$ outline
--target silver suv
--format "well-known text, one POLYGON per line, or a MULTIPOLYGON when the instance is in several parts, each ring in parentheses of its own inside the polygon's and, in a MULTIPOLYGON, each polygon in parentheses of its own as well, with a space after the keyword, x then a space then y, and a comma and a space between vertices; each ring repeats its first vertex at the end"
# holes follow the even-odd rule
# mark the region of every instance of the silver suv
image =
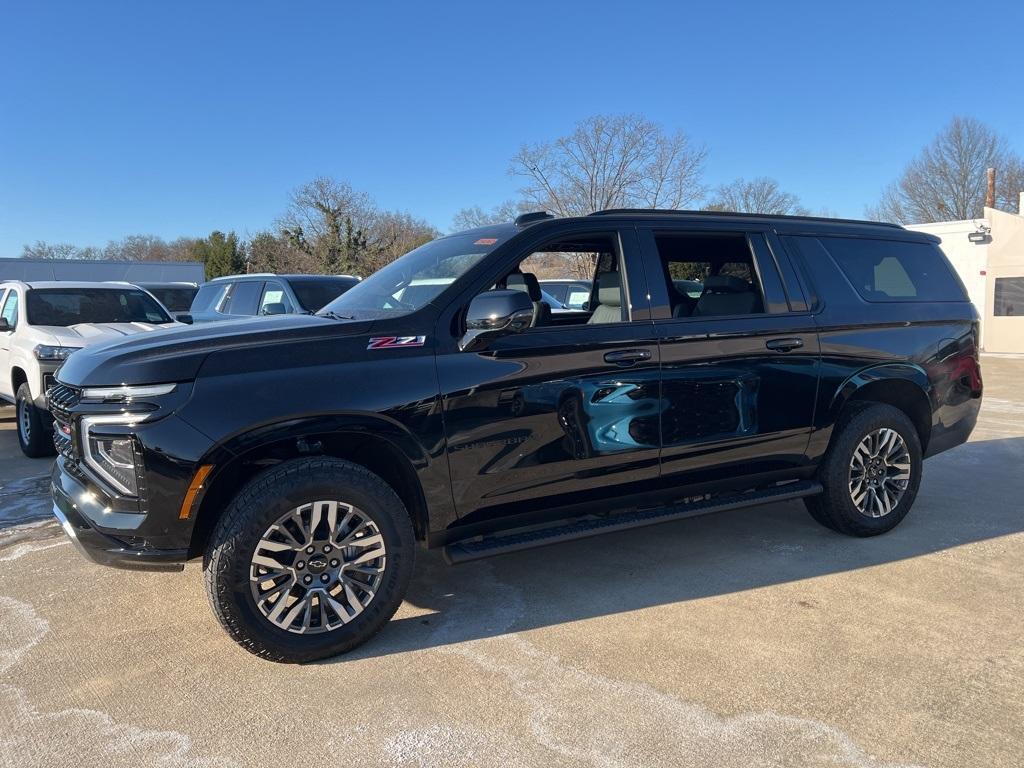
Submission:
POLYGON ((53 382, 54 373, 72 353, 81 348, 102 341, 165 327, 180 326, 150 294, 131 284, 91 282, 31 282, 9 281, 0 283, 0 399, 16 404, 19 443, 23 452, 32 458, 52 455, 54 451, 50 430, 52 420, 46 408, 45 393, 53 382))

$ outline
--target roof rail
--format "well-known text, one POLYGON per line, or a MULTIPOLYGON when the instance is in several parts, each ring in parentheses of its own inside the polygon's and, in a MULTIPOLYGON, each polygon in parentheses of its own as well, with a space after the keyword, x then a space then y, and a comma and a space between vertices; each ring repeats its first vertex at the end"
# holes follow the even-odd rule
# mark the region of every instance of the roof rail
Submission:
POLYGON ((619 208, 596 211, 588 215, 594 216, 624 214, 635 215, 672 215, 683 214, 691 216, 706 216, 728 218, 770 219, 771 220, 797 221, 833 222, 881 226, 902 229, 902 225, 886 222, 813 216, 713 211, 630 208, 619 208))
POLYGON ((275 273, 263 272, 265 273, 244 273, 229 275, 225 275, 213 278, 209 282, 247 277, 275 277, 279 276, 275 273))
POLYGON ((515 226, 520 228, 525 227, 543 220, 556 218, 553 215, 545 211, 539 211, 537 212, 531 212, 522 214, 516 217, 514 221, 515 226))

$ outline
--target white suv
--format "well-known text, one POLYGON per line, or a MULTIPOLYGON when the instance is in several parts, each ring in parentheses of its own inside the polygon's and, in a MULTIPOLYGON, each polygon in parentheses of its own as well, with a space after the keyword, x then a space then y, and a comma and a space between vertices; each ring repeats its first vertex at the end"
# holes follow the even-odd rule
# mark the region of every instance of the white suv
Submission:
POLYGON ((46 408, 45 393, 52 384, 54 373, 68 356, 78 349, 104 340, 165 327, 180 326, 150 294, 133 285, 95 282, 11 282, 0 282, 0 399, 16 403, 18 435, 22 451, 31 458, 54 454, 51 430, 52 420, 46 408))

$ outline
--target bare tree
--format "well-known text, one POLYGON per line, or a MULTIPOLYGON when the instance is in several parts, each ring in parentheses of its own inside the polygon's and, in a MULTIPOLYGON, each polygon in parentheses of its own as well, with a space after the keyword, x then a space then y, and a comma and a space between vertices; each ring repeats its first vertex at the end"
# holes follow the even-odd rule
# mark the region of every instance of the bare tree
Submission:
POLYGON ((730 183, 717 188, 708 210, 748 213, 794 215, 808 215, 809 211, 802 206, 797 195, 783 191, 776 180, 766 177, 760 177, 750 180, 739 178, 730 183))
POLYGON ((462 209, 455 214, 452 224, 452 231, 459 231, 496 224, 511 222, 519 215, 529 210, 529 205, 524 201, 507 200, 488 211, 484 210, 478 206, 474 206, 462 209))
POLYGON ((520 191, 533 210, 542 209, 562 216, 585 215, 598 210, 621 207, 659 208, 682 208, 701 198, 705 191, 700 181, 707 150, 693 144, 682 131, 668 134, 658 125, 639 116, 627 114, 614 116, 594 116, 581 121, 570 134, 548 142, 522 147, 512 160, 509 173, 525 179, 526 184, 520 191))
POLYGON ((20 257, 30 259, 44 259, 48 260, 59 259, 83 259, 96 258, 96 248, 81 248, 69 243, 48 243, 38 239, 33 245, 25 244, 20 257))
POLYGON ((383 211, 376 214, 369 227, 366 256, 364 260, 365 274, 369 274, 414 249, 438 237, 441 233, 426 221, 415 218, 408 213, 383 211))
POLYGON ((986 169, 993 166, 997 171, 997 207, 1016 213, 1024 174, 1021 158, 1012 151, 1005 139, 975 118, 956 116, 908 165, 899 179, 884 190, 879 205, 867 209, 868 217, 902 223, 916 223, 977 218, 982 217, 987 185, 986 169))

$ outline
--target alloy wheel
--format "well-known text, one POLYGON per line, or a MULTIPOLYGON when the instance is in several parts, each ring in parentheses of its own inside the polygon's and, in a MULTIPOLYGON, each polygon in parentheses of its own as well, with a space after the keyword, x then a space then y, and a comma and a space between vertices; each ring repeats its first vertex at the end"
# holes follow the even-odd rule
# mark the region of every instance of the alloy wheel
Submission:
POLYGON ((340 501, 322 500, 291 509, 266 530, 256 547, 250 563, 250 583, 252 597, 261 614, 278 628, 299 634, 312 634, 332 631, 355 619, 372 601, 381 583, 386 566, 386 549, 382 534, 374 521, 358 508, 340 501))
POLYGON ((849 481, 849 490, 852 501, 862 515, 874 518, 885 517, 896 507, 908 487, 911 476, 911 458, 905 441, 898 432, 890 428, 881 428, 865 436, 854 451, 850 464, 849 481))

